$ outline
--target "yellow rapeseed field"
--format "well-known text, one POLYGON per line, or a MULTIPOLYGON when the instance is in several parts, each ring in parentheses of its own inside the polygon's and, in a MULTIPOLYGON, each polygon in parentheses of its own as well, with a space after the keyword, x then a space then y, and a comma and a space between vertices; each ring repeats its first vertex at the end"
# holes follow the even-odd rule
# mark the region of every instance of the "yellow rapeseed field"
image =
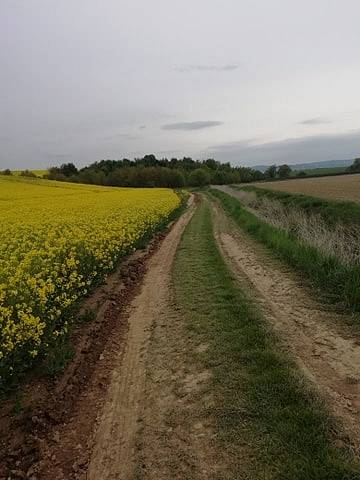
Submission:
POLYGON ((47 347, 57 338, 66 332, 70 321, 72 308, 89 290, 93 285, 99 283, 122 256, 132 251, 141 239, 164 223, 180 202, 179 197, 170 189, 150 189, 110 188, 53 182, 44 180, 0 177, 0 383, 31 363, 32 359, 41 354, 46 354, 47 347))
MULTIPOLYGON (((31 170, 33 169, 29 170, 35 175, 40 178, 44 177, 44 175, 49 171, 45 170, 31 170)), ((16 176, 20 176, 20 175, 22 171, 20 170, 14 170, 13 169, 12 174, 16 176)))

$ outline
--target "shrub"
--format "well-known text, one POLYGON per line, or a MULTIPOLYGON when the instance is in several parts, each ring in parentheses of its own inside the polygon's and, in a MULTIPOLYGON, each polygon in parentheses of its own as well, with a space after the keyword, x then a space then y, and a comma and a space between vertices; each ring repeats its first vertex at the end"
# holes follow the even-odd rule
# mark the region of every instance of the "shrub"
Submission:
POLYGON ((198 168, 200 169, 196 169, 190 173, 189 178, 189 184, 192 186, 196 187, 200 187, 205 186, 210 184, 210 175, 208 171, 203 168, 198 168))
POLYGON ((24 170, 20 172, 20 176, 24 177, 35 178, 36 178, 36 175, 31 171, 27 169, 25 170, 24 170))

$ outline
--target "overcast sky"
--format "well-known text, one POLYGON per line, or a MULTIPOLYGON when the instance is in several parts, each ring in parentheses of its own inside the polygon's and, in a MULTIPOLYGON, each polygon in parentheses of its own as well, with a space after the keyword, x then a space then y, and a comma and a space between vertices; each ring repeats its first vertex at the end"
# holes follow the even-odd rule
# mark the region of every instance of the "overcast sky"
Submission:
POLYGON ((288 162, 293 163, 350 158, 360 154, 360 0, 55 0, 0 0, 0 168, 39 168, 71 161, 81 166, 102 158, 132 157, 154 152, 158 157, 187 156, 202 158, 213 156, 218 160, 247 165, 288 162))

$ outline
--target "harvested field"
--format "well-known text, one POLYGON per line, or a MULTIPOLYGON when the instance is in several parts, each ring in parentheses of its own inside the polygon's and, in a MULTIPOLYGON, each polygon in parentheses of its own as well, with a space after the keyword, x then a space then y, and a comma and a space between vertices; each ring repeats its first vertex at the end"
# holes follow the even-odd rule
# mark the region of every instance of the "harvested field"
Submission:
POLYGON ((252 185, 262 188, 270 189, 297 194, 301 194, 335 200, 360 202, 360 174, 355 174, 353 175, 346 175, 332 176, 317 178, 308 178, 292 180, 269 182, 261 182, 255 183, 252 185))

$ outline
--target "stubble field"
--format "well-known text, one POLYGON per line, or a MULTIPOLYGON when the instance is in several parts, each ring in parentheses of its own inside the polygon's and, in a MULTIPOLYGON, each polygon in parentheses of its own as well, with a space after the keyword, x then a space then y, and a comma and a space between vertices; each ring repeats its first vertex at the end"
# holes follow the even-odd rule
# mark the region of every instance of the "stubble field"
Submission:
POLYGON ((253 185, 261 188, 271 189, 290 193, 321 197, 326 199, 347 201, 360 202, 360 174, 354 174, 352 175, 346 175, 332 176, 317 178, 309 178, 270 182, 262 182, 254 183, 253 185))

